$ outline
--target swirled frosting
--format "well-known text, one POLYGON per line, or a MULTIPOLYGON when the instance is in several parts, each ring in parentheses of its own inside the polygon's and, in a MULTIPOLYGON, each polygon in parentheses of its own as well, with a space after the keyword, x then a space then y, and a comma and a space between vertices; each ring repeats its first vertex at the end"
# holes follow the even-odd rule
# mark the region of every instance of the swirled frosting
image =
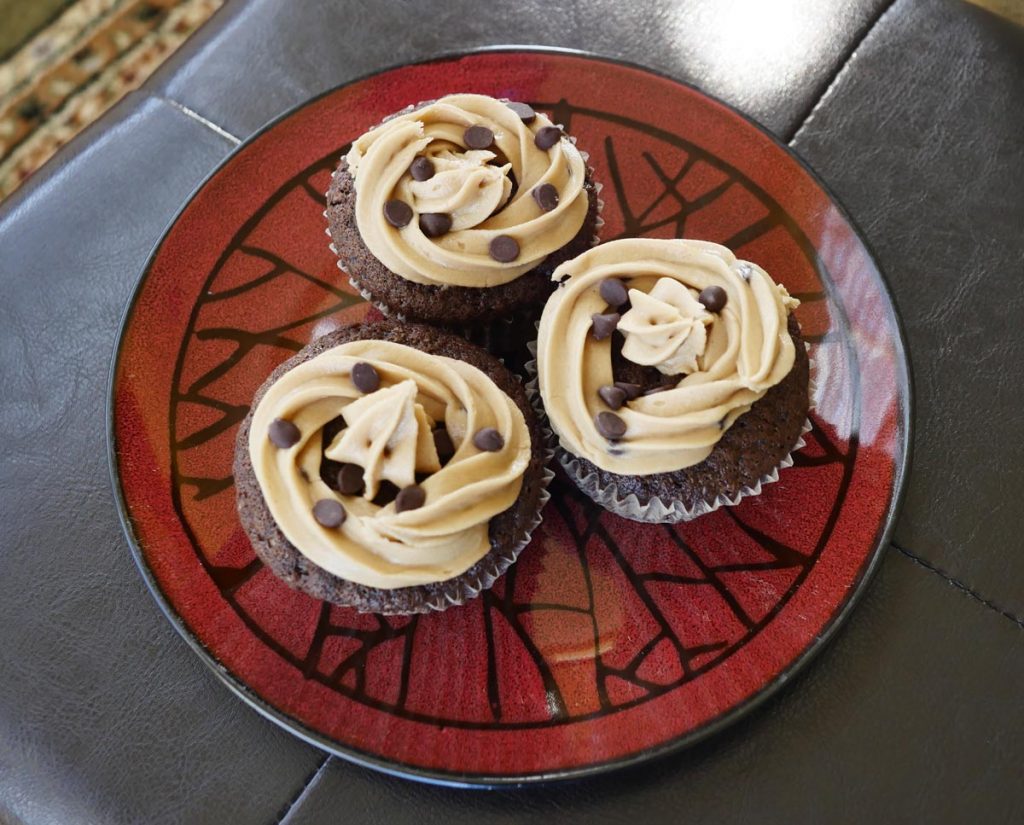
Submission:
POLYGON ((518 497, 531 455, 531 438, 521 410, 487 375, 464 361, 425 353, 404 345, 376 340, 357 340, 326 350, 283 374, 268 389, 253 412, 248 445, 253 469, 270 513, 286 538, 310 561, 329 572, 359 584, 388 589, 444 581, 463 573, 490 550, 489 519, 510 507, 518 497), (320 478, 322 456, 362 467, 365 492, 347 496, 334 490, 320 478), (400 486, 412 484, 418 473, 431 473, 419 485, 426 494, 423 506, 399 512, 394 502, 379 507, 372 500, 383 479, 400 486), (347 516, 339 527, 325 527, 313 516, 313 505, 326 499, 341 502, 347 516), (365 396, 352 382, 352 368, 361 361, 375 367, 381 387, 365 396), (270 424, 279 418, 298 427, 298 442, 282 448, 268 438, 270 424), (430 431, 443 422, 456 450, 442 468, 430 431), (497 451, 484 451, 473 445, 473 434, 489 426, 501 434, 504 443, 497 451), (324 449, 323 428, 340 415, 347 425, 324 449))
POLYGON ((698 358, 704 354, 707 341, 706 327, 713 319, 683 283, 671 278, 660 278, 649 293, 635 288, 628 291, 631 309, 621 318, 617 328, 626 336, 621 354, 638 365, 653 366, 663 373, 669 375, 695 372, 698 368, 698 358))
POLYGON ((546 150, 535 144, 536 134, 553 123, 540 112, 528 125, 507 104, 487 96, 462 94, 447 96, 421 108, 393 117, 356 140, 346 158, 356 191, 356 221, 362 239, 372 254, 394 273, 415 283, 469 287, 492 287, 509 282, 540 264, 548 255, 568 243, 582 227, 589 207, 585 183, 586 166, 581 154, 570 140, 563 137, 546 150), (451 229, 439 237, 425 235, 414 216, 441 212, 452 217, 451 229), (490 242, 505 234, 518 242, 519 254, 512 262, 500 262, 489 255, 490 242), (412 208, 414 219, 398 229, 384 218, 384 204, 398 199, 412 208), (487 149, 468 149, 464 132, 475 125, 493 132, 493 144, 487 149), (549 183, 557 189, 558 203, 551 211, 544 211, 532 195, 533 189, 549 183), (420 155, 430 160, 435 173, 428 180, 416 181, 408 170, 420 155))
POLYGON ((545 306, 539 330, 537 361, 540 392, 552 426, 563 448, 607 471, 625 475, 643 475, 678 470, 704 461, 726 430, 792 368, 796 349, 787 329, 787 316, 799 304, 758 265, 736 259, 730 250, 715 243, 690 240, 625 239, 601 245, 556 268, 552 279, 562 282, 545 306), (626 425, 623 436, 611 442, 598 431, 596 416, 610 409, 597 390, 613 383, 612 338, 596 340, 591 331, 592 316, 609 310, 599 292, 602 281, 619 278, 629 289, 631 308, 618 324, 625 338, 622 354, 640 364, 657 366, 665 373, 684 373, 669 389, 630 400, 614 413, 626 425), (728 300, 718 313, 706 313, 696 298, 706 287, 722 287, 728 300))

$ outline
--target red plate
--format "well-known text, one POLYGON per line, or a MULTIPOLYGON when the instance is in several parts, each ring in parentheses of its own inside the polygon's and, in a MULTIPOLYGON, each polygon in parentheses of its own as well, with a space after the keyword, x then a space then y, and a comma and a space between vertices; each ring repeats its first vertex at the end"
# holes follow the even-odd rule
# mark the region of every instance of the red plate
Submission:
POLYGON ((777 142, 735 111, 687 86, 630 66, 567 52, 488 51, 391 70, 329 92, 276 121, 234 152, 197 191, 157 246, 124 319, 111 386, 111 462, 128 536, 144 576, 173 624, 222 679, 257 710, 306 739, 353 761, 403 775, 456 784, 492 784, 576 776, 630 763, 692 743, 750 710, 816 652, 850 609, 886 544, 907 466, 909 399, 908 371, 898 321, 880 272, 843 211, 808 170, 777 142), (817 405, 807 446, 764 494, 682 526, 640 525, 609 515, 560 480, 532 543, 496 588, 461 608, 420 618, 384 618, 333 607, 287 588, 257 561, 236 516, 231 470, 235 433, 256 389, 276 365, 320 333, 364 317, 367 309, 334 264, 321 211, 330 173, 349 141, 394 110, 458 90, 522 100, 551 113, 579 139, 604 186, 605 241, 625 234, 717 240, 762 265, 803 301, 798 313, 816 364, 817 405))

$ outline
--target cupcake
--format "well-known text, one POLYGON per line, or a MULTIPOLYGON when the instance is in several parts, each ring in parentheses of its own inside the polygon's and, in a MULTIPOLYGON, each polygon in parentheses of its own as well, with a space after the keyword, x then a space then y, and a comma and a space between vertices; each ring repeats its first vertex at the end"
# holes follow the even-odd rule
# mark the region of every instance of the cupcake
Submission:
POLYGON ((694 240, 625 239, 601 245, 558 267, 552 276, 560 285, 545 305, 538 333, 536 363, 539 397, 559 444, 559 461, 578 486, 606 509, 636 521, 682 522, 760 491, 763 483, 776 480, 779 468, 789 465, 807 427, 810 391, 808 358, 793 311, 799 304, 757 264, 739 260, 722 245, 694 240))
POLYGON ((573 140, 543 114, 522 103, 503 102, 483 95, 457 94, 402 111, 358 138, 335 172, 327 196, 328 231, 340 265, 363 295, 389 316, 451 327, 479 326, 514 318, 526 308, 541 306, 552 290, 551 275, 556 266, 592 246, 598 221, 598 196, 583 154, 573 140))
POLYGON ((486 590, 514 562, 539 520, 549 478, 539 425, 520 383, 492 356, 459 337, 429 327, 385 321, 342 328, 314 341, 274 371, 258 392, 237 438, 234 468, 239 516, 257 555, 280 579, 316 598, 368 612, 406 614, 446 609, 486 590))

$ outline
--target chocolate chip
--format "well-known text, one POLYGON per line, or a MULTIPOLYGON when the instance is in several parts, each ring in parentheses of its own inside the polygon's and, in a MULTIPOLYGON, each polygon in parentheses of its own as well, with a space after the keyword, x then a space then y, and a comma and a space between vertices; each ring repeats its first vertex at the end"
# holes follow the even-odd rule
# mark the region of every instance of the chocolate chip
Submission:
POLYGON ((384 217, 389 224, 397 228, 401 228, 409 224, 413 216, 413 210, 409 205, 402 201, 394 199, 386 202, 383 209, 384 217))
POLYGON ((448 432, 443 426, 433 431, 433 438, 436 451, 439 459, 442 464, 447 462, 455 453, 455 447, 448 432))
POLYGON ((716 285, 712 285, 707 287, 701 291, 698 297, 699 302, 710 312, 717 313, 723 309, 727 302, 727 294, 723 288, 716 285))
POLYGON ((362 494, 365 489, 363 470, 359 465, 349 463, 342 466, 337 475, 337 481, 339 492, 345 495, 354 496, 362 494))
POLYGON ((512 237, 507 235, 499 235, 491 240, 489 247, 489 254, 495 260, 502 263, 507 263, 513 261, 518 257, 520 250, 518 242, 512 237))
POLYGON ((662 384, 664 385, 655 386, 644 390, 643 395, 648 396, 667 391, 675 388, 675 385, 671 384, 662 384))
POLYGON ((268 439, 277 447, 283 449, 289 448, 297 443, 301 437, 300 429, 292 422, 281 418, 276 418, 270 424, 268 428, 268 439))
POLYGON ((627 395, 625 391, 619 387, 614 385, 606 385, 598 388, 598 395, 611 409, 616 410, 620 409, 627 399, 627 395))
POLYGON ((549 212, 555 209, 559 202, 559 196, 557 188, 553 184, 545 183, 533 189, 531 193, 533 198, 540 208, 545 212, 549 212))
POLYGON ((594 339, 599 341, 608 338, 617 327, 621 317, 618 313, 614 313, 602 314, 596 313, 592 315, 592 332, 594 339))
POLYGON ((618 416, 611 412, 604 411, 599 413, 595 417, 595 423, 598 433, 605 438, 611 441, 616 441, 622 438, 626 431, 626 426, 624 421, 618 416))
POLYGON ((535 136, 535 145, 542 150, 548 150, 559 142, 563 132, 558 127, 552 126, 547 126, 539 129, 535 136))
POLYGON ((452 220, 451 216, 445 213, 422 213, 419 219, 419 226, 422 232, 429 238, 435 238, 445 234, 451 229, 452 224, 452 220))
POLYGON ((320 525, 329 528, 336 528, 342 525, 346 519, 347 514, 342 504, 333 499, 323 499, 316 502, 312 510, 314 518, 320 525))
POLYGON ((624 304, 628 301, 628 291, 620 279, 610 278, 601 282, 599 289, 600 296, 611 306, 616 308, 624 304))
POLYGON ((422 156, 417 156, 410 166, 409 171, 413 179, 420 182, 425 181, 433 177, 435 173, 435 169, 433 163, 429 158, 422 156))
POLYGON ((411 485, 401 489, 395 499, 395 510, 399 513, 409 510, 413 510, 422 507, 426 499, 426 493, 424 489, 417 485, 411 485))
POLYGON ((633 400, 641 395, 641 388, 639 384, 617 381, 613 383, 615 387, 621 389, 625 394, 626 400, 633 400))
POLYGON ((463 137, 466 146, 471 149, 480 150, 487 149, 493 144, 494 138, 494 134, 489 128, 479 125, 474 125, 465 130, 463 137))
POLYGON ((366 362, 359 362, 352 367, 351 378, 355 387, 365 394, 369 394, 380 388, 380 378, 376 369, 370 364, 366 362))
POLYGON ((504 446, 504 440, 500 433, 494 428, 486 427, 476 432, 473 438, 473 444, 480 450, 488 452, 496 452, 501 450, 504 446))
POLYGON ((508 102, 506 105, 525 123, 532 123, 536 118, 536 112, 528 104, 520 102, 508 102))

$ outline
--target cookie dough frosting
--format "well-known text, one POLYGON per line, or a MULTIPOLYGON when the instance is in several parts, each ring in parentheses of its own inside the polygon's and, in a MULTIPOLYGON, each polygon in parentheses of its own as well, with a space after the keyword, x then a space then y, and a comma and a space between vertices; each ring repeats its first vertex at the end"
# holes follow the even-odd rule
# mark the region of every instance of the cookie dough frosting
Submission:
POLYGON ((546 412, 563 448, 607 471, 624 475, 645 475, 678 470, 704 461, 727 429, 753 404, 790 372, 794 362, 794 344, 787 330, 788 313, 800 303, 756 264, 738 260, 729 249, 714 243, 689 240, 626 239, 603 244, 558 267, 552 277, 561 284, 545 306, 539 330, 537 360, 540 391, 546 412), (642 394, 636 385, 615 384, 611 330, 617 327, 623 338, 621 357, 643 366, 652 366, 672 378, 654 392, 642 394))
POLYGON ((334 347, 288 371, 269 387, 254 411, 248 444, 253 470, 271 514, 286 538, 308 559, 326 571, 358 584, 387 589, 444 581, 463 573, 490 550, 489 521, 517 500, 531 455, 530 435, 521 410, 486 374, 465 362, 385 341, 361 340, 334 347), (351 493, 337 492, 321 479, 322 456, 343 463, 341 489, 351 493), (394 501, 383 506, 372 503, 386 480, 402 489, 394 501), (347 425, 326 444, 323 429, 340 415, 347 425), (436 438, 442 424, 451 442, 436 438))
POLYGON ((583 225, 589 205, 585 184, 586 164, 576 146, 545 116, 522 104, 508 104, 486 96, 463 94, 444 97, 421 108, 391 118, 356 140, 346 158, 356 191, 356 223, 367 249, 392 272, 418 284, 489 288, 509 282, 533 268, 572 239, 583 225))

